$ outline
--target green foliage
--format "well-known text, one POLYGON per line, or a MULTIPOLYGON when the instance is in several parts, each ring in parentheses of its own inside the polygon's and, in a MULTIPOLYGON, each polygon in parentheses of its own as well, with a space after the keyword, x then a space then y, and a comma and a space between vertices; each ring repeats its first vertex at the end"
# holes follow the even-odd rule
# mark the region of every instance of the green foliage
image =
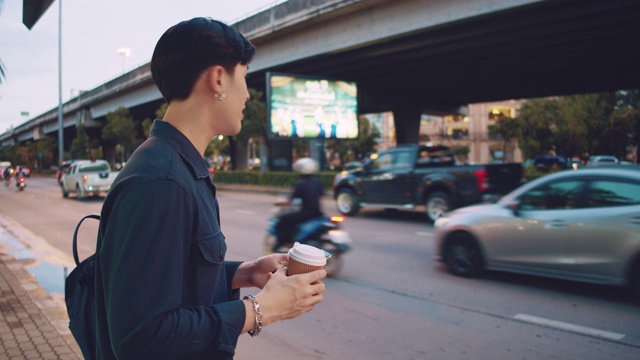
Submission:
POLYGON ((31 168, 37 171, 48 168, 53 164, 54 154, 56 156, 57 144, 53 139, 46 138, 33 142, 28 142, 27 145, 28 152, 32 160, 28 163, 31 168))
POLYGON ((121 107, 116 110, 107 114, 106 113, 107 124, 102 130, 102 137, 104 140, 108 140, 120 145, 124 148, 124 159, 127 159, 129 155, 139 143, 136 137, 136 127, 133 119, 130 115, 129 110, 123 107, 121 107))
POLYGON ((56 142, 49 138, 45 138, 37 141, 27 141, 24 145, 16 144, 5 147, 0 150, 0 160, 4 160, 11 161, 13 165, 26 165, 30 167, 32 171, 36 172, 49 168, 53 164, 53 160, 56 154, 57 146, 56 142))
MULTIPOLYGON (((214 179, 215 183, 226 184, 243 184, 269 186, 284 188, 292 188, 298 180, 300 175, 294 172, 284 172, 278 171, 260 172, 245 170, 237 171, 219 171, 214 174, 214 179)), ((337 173, 327 171, 318 173, 317 175, 323 183, 325 190, 331 189, 334 178, 337 173)))
POLYGON ((536 155, 558 154, 568 158, 577 157, 584 159, 592 154, 611 154, 621 158, 625 158, 627 146, 634 143, 634 139, 640 138, 640 93, 636 90, 605 93, 566 96, 547 99, 535 99, 528 101, 523 105, 517 118, 520 128, 519 146, 528 160, 536 155))
POLYGON ((243 112, 244 116, 242 123, 242 128, 239 134, 235 135, 234 139, 242 143, 247 143, 250 138, 262 141, 266 139, 267 134, 266 109, 266 105, 263 99, 263 93, 254 89, 249 89, 250 96, 250 100, 245 104, 245 108, 243 112))
POLYGON ((76 132, 76 137, 72 140, 70 150, 69 149, 71 158, 76 159, 85 159, 90 157, 89 145, 89 141, 88 137, 86 133, 86 127, 83 123, 77 125, 76 132))
POLYGON ((560 113, 553 139, 556 151, 568 157, 572 157, 576 155, 602 153, 610 153, 604 135, 609 127, 614 107, 614 93, 601 93, 599 94, 592 94, 565 96, 558 99, 560 113))
POLYGON ((547 154, 551 152, 553 148, 551 137, 552 133, 552 124, 556 124, 559 116, 558 104, 555 100, 541 99, 533 99, 523 104, 519 115, 516 119, 520 126, 520 133, 519 146, 523 153, 525 158, 529 159, 539 154, 547 154))
POLYGON ((505 157, 503 160, 512 161, 513 150, 514 146, 513 143, 520 135, 521 130, 520 127, 520 122, 511 118, 501 115, 500 115, 493 125, 490 125, 488 129, 491 136, 502 140, 502 150, 505 157))
POLYGON ((153 123, 153 120, 147 118, 142 121, 142 125, 144 136, 145 139, 149 137, 151 128, 153 123))
POLYGON ((158 110, 156 110, 156 119, 163 119, 166 114, 167 109, 168 107, 168 103, 164 102, 158 110))
POLYGON ((229 137, 225 136, 220 137, 216 137, 210 142, 205 151, 204 157, 207 158, 221 156, 230 156, 230 148, 229 137))
POLYGON ((15 163, 14 159, 15 155, 15 145, 9 145, 11 146, 7 146, 0 149, 0 160, 3 161, 11 161, 13 165, 15 163))

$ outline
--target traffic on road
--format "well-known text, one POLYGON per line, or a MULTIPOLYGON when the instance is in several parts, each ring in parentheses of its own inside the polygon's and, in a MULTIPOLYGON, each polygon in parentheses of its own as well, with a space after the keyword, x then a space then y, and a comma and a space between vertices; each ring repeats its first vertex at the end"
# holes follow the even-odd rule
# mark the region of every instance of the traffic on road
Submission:
MULTIPOLYGON (((503 359, 526 358, 594 359, 611 358, 631 359, 640 357, 640 307, 629 294, 620 287, 585 283, 489 270, 482 278, 471 279, 449 275, 445 265, 436 261, 435 232, 422 211, 400 211, 364 208, 355 216, 347 216, 342 225, 352 238, 352 251, 345 254, 343 267, 338 275, 324 280, 326 285, 325 300, 316 310, 300 318, 275 324, 255 338, 241 336, 236 358, 355 359, 503 359)), ((34 176, 29 181, 29 191, 19 192, 12 188, 0 188, 0 224, 37 257, 70 271, 72 266, 71 243, 76 222, 85 214, 99 214, 105 196, 88 197, 81 201, 73 197, 63 198, 55 176, 42 177, 34 176)), ((221 188, 218 192, 222 227, 228 246, 227 258, 231 260, 253 259, 262 254, 264 237, 268 227, 276 195, 258 193, 225 191, 221 188)), ((80 258, 84 258, 94 252, 97 227, 87 223, 79 235, 80 258)), ((335 201, 326 196, 322 207, 328 215, 338 212, 335 201)), ((1 242, 2 252, 9 248, 1 242)))

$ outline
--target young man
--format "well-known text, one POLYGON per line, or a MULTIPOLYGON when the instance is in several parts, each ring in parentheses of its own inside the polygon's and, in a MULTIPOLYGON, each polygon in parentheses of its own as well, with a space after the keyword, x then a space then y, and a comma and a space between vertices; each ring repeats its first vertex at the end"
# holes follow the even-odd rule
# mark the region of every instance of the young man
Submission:
POLYGON ((241 129, 242 112, 249 95, 245 79, 255 49, 244 37, 231 27, 209 18, 195 18, 170 27, 158 41, 151 62, 152 77, 169 106, 164 119, 155 121, 149 137, 133 154, 115 181, 103 205, 96 263, 97 359, 232 359, 239 334, 246 332, 254 336, 269 323, 302 315, 322 301, 324 270, 288 277, 283 268, 288 259, 286 254, 269 255, 250 262, 232 262, 225 259, 227 246, 221 228, 216 192, 203 157, 205 149, 214 135, 236 135, 241 129), (262 289, 257 295, 239 301, 239 289, 243 287, 257 287, 262 289))

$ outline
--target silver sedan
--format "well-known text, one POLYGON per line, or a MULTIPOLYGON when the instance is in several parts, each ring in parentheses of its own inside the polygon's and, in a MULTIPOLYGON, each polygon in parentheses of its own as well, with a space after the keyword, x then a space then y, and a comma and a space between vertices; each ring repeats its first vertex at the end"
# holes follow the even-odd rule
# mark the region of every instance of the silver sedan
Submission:
POLYGON ((449 271, 455 275, 471 277, 480 275, 484 269, 513 272, 595 283, 628 286, 640 300, 640 166, 621 167, 617 166, 567 170, 539 178, 523 185, 493 204, 484 204, 462 208, 450 213, 436 221, 436 253, 439 260, 445 263, 449 271))

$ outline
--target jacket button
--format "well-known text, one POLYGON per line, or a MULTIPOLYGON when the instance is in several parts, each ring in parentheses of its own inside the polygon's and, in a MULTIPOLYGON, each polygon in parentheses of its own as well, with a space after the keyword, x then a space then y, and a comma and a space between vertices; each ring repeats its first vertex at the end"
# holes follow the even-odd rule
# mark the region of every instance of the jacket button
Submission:
POLYGON ((220 257, 223 261, 224 259, 224 255, 225 255, 223 251, 220 251, 220 257))

